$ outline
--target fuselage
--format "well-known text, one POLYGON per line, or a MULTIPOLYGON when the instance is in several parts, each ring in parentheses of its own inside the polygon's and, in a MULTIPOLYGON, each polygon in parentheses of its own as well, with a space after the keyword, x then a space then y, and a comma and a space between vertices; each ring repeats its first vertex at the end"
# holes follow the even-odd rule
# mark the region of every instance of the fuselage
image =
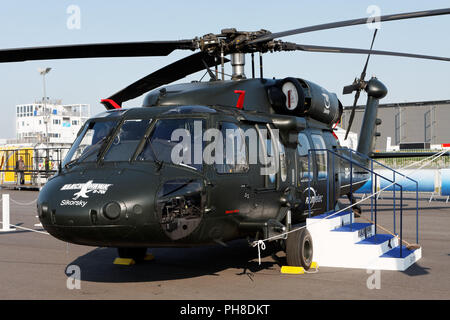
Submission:
POLYGON ((54 236, 65 241, 84 245, 122 247, 191 246, 235 239, 253 235, 269 220, 284 220, 281 197, 289 188, 301 203, 292 213, 293 223, 303 222, 308 214, 316 215, 334 207, 335 200, 341 194, 340 181, 330 182, 331 167, 327 162, 325 153, 309 154, 308 149, 338 149, 338 143, 328 128, 314 121, 297 121, 297 126, 286 131, 278 129, 279 117, 266 114, 257 114, 231 108, 198 106, 139 108, 106 112, 89 120, 82 129, 68 156, 79 140, 85 140, 90 130, 106 123, 112 128, 99 151, 86 151, 75 161, 67 158, 60 171, 41 190, 38 200, 39 217, 45 229, 54 236), (226 148, 220 156, 223 161, 209 161, 207 152, 214 141, 208 134, 224 132, 223 145, 227 142, 225 129, 238 129, 242 136, 235 136, 230 159, 226 148), (164 144, 180 145, 181 138, 170 144, 169 138, 176 127, 184 127, 191 135, 186 145, 192 149, 184 153, 183 162, 173 163, 164 144), (276 170, 263 173, 275 161, 279 163, 276 170), (123 131, 127 128, 132 129, 136 126, 134 136, 123 131), (275 144, 276 129, 279 131, 280 144, 275 144), (330 187, 334 187, 334 198, 329 197, 330 187), (238 142, 245 144, 237 149, 238 142), (252 132, 256 137, 256 144, 252 132))
POLYGON ((334 209, 338 198, 365 182, 367 174, 357 175, 358 168, 350 169, 347 163, 335 155, 348 156, 349 152, 341 149, 332 128, 342 113, 342 106, 335 94, 309 81, 296 78, 278 79, 254 79, 173 85, 152 91, 147 95, 141 108, 110 110, 89 119, 80 131, 57 174, 42 188, 38 200, 39 217, 45 229, 59 239, 83 245, 123 247, 190 246, 228 241, 246 237, 267 237, 286 229, 289 210, 289 224, 301 223, 310 215, 315 215, 334 209))

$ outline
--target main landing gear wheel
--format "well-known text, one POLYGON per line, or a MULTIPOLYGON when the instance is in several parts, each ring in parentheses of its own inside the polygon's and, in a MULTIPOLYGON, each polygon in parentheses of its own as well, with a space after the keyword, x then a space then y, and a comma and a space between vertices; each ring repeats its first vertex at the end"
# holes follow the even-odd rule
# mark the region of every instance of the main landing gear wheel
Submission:
POLYGON ((288 234, 288 237, 286 241, 286 250, 287 264, 290 266, 302 266, 307 271, 310 267, 312 262, 313 256, 313 245, 312 238, 309 232, 304 228, 288 234))
POLYGON ((117 248, 119 257, 122 258, 126 258, 135 260, 136 262, 140 262, 144 260, 145 256, 146 256, 147 248, 144 248, 138 247, 136 248, 117 248))

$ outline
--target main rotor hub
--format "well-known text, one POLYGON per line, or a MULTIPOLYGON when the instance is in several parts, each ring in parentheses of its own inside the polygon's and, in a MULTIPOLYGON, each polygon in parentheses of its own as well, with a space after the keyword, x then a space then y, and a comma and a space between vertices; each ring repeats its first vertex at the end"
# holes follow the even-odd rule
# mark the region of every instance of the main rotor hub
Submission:
POLYGON ((243 31, 238 31, 234 28, 222 29, 220 34, 206 34, 198 40, 198 45, 199 49, 210 54, 219 55, 223 52, 224 55, 239 53, 268 52, 273 50, 275 42, 271 40, 254 44, 249 44, 249 42, 263 35, 271 34, 271 32, 267 30, 251 31, 253 32, 243 31))

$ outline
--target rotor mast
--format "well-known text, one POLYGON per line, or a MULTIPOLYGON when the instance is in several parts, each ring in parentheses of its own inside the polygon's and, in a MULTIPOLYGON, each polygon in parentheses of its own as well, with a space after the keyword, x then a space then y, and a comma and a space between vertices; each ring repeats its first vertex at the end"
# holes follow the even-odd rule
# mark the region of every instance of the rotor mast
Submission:
POLYGON ((232 53, 231 56, 232 76, 232 80, 237 80, 246 79, 245 72, 245 54, 243 53, 232 53))

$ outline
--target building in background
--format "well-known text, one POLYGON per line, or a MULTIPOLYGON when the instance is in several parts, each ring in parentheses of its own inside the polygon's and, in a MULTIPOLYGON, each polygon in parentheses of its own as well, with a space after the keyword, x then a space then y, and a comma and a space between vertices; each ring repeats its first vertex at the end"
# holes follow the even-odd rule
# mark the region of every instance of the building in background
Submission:
MULTIPOLYGON (((432 146, 438 146, 443 147, 450 146, 450 100, 440 100, 438 101, 427 101, 399 103, 380 104, 378 111, 378 118, 382 120, 382 124, 377 127, 377 132, 381 133, 376 139, 375 150, 384 151, 391 146, 398 146, 402 144, 420 143, 432 146), (391 137, 389 145, 388 144, 388 138, 391 137)), ((360 130, 365 107, 361 105, 357 107, 351 130, 359 135, 360 130)), ((351 112, 351 107, 345 107, 343 112, 341 125, 346 130, 351 112)))
POLYGON ((0 187, 39 188, 51 176, 56 172, 83 124, 90 118, 90 104, 62 104, 61 100, 41 100, 36 102, 16 106, 16 139, 9 139, 0 141, 0 187), (18 177, 17 163, 20 158, 24 160, 25 170, 25 185, 19 184, 18 177))
POLYGON ((71 104, 63 105, 60 100, 50 100, 45 103, 39 102, 17 105, 16 108, 16 141, 7 141, 10 143, 34 143, 57 144, 71 144, 74 140, 79 130, 84 123, 90 116, 90 105, 86 104, 71 104))

